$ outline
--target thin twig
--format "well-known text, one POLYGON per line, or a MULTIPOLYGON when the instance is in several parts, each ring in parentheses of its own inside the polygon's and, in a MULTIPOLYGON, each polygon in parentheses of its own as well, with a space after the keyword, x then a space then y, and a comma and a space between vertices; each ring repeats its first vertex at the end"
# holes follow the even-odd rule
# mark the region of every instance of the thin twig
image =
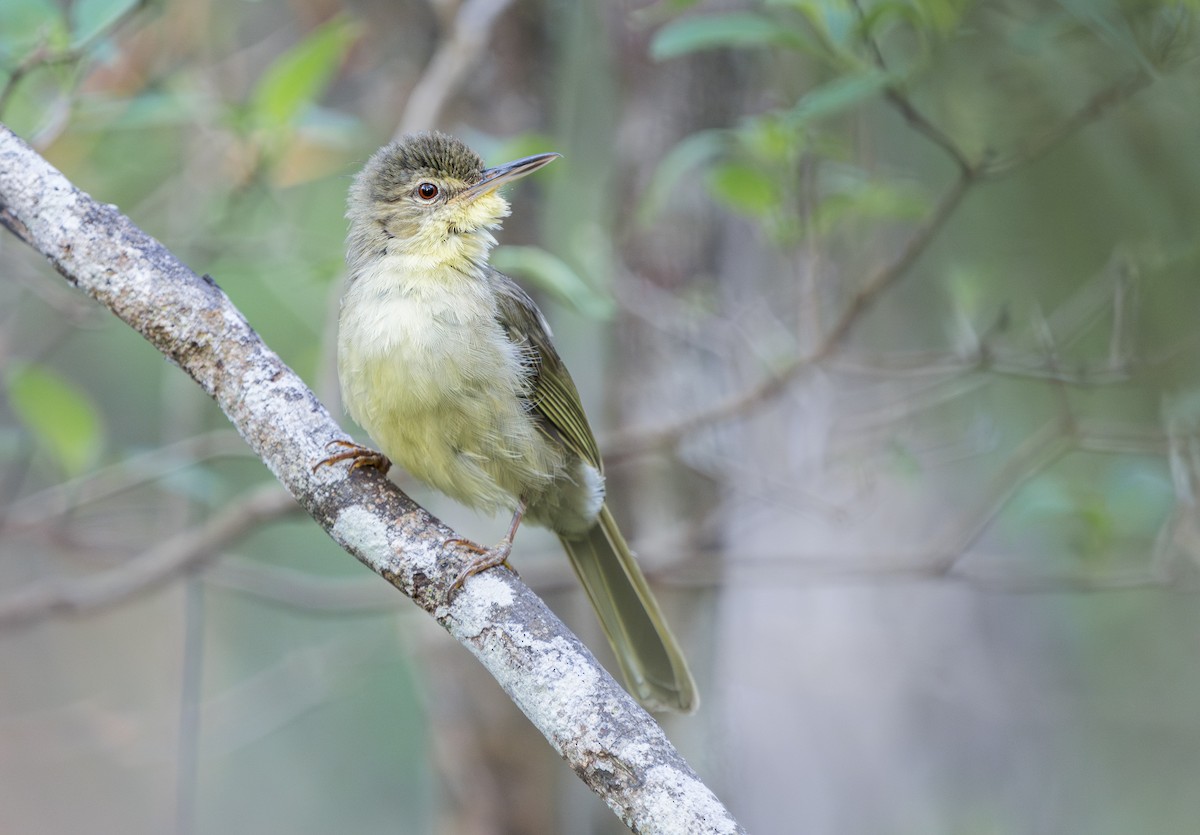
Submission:
POLYGON ((114 34, 141 11, 150 5, 151 0, 137 0, 112 19, 108 24, 72 46, 57 52, 49 51, 43 43, 26 56, 9 72, 9 76, 0 92, 0 117, 2 117, 17 87, 24 78, 36 70, 44 67, 75 63, 80 60, 100 41, 114 34))
POLYGON ((368 575, 358 578, 339 579, 275 565, 229 557, 206 569, 204 579, 207 584, 301 610, 335 613, 396 612, 403 601, 391 590, 368 575))
POLYGON ((923 135, 949 155, 962 172, 970 171, 974 165, 953 139, 925 116, 898 87, 891 86, 885 89, 885 99, 897 109, 912 128, 923 135))
POLYGON ((905 273, 927 248, 934 238, 942 229, 975 181, 977 168, 969 167, 962 171, 939 201, 925 222, 911 235, 895 258, 876 272, 856 293, 845 311, 825 338, 819 349, 808 361, 815 362, 825 359, 837 349, 866 311, 885 289, 905 273))
POLYGON ((1134 95, 1152 82, 1153 77, 1145 71, 1139 71, 1126 78, 1114 83, 1095 94, 1073 114, 1022 149, 1005 159, 994 160, 979 173, 981 177, 989 179, 999 178, 1040 160, 1076 133, 1134 95))
POLYGON ((301 510, 293 498, 276 484, 272 483, 231 504, 203 523, 163 541, 114 569, 96 576, 53 579, 32 584, 0 600, 0 629, 27 626, 54 615, 84 615, 111 608, 145 592, 159 588, 210 560, 231 543, 269 521, 301 510))
POLYGON ((410 94, 393 138, 398 138, 407 133, 436 127, 446 103, 487 46, 489 34, 497 19, 511 4, 512 0, 467 0, 459 6, 450 30, 440 38, 437 50, 410 94))
POLYGON ((120 462, 91 472, 72 480, 52 486, 14 502, 9 508, 0 525, 0 532, 9 529, 27 529, 62 515, 81 505, 101 501, 163 478, 171 473, 210 459, 221 457, 243 457, 251 454, 237 433, 229 429, 221 429, 187 438, 178 442, 124 458, 120 462))
POLYGON ((1140 72, 1125 80, 1110 86, 1096 95, 1055 129, 1009 160, 998 163, 988 157, 980 162, 960 167, 959 175, 926 220, 907 241, 897 257, 882 268, 862 286, 816 351, 795 358, 781 366, 775 374, 749 389, 714 406, 660 428, 623 430, 605 439, 604 447, 606 460, 614 461, 669 447, 696 430, 735 418, 782 392, 805 369, 830 357, 875 299, 913 264, 945 224, 971 187, 981 182, 1005 176, 1039 159, 1076 132, 1143 88, 1153 79, 1140 72))
MULTIPOLYGON (((954 140, 920 111, 898 86, 890 85, 885 90, 885 99, 899 111, 910 127, 923 135, 951 157, 961 172, 968 172, 975 166, 954 140)), ((862 35, 876 65, 882 70, 887 71, 888 65, 877 40, 864 31, 862 35)), ((859 19, 860 25, 865 24, 866 16, 859 0, 851 0, 851 5, 859 19)))
POLYGON ((946 532, 935 538, 934 554, 940 554, 930 563, 933 570, 942 575, 953 569, 1022 486, 1071 450, 1071 442, 1062 419, 1056 417, 1022 442, 992 480, 979 507, 965 514, 961 520, 953 520, 946 532))
POLYGON ((886 288, 900 277, 925 250, 950 217, 974 182, 974 168, 961 174, 942 197, 923 225, 912 234, 893 260, 882 266, 855 294, 846 308, 817 348, 811 353, 797 357, 754 387, 708 409, 658 430, 625 432, 606 438, 604 444, 606 460, 611 462, 672 445, 695 430, 736 417, 751 408, 774 397, 785 388, 805 369, 830 357, 848 335, 862 315, 886 288))

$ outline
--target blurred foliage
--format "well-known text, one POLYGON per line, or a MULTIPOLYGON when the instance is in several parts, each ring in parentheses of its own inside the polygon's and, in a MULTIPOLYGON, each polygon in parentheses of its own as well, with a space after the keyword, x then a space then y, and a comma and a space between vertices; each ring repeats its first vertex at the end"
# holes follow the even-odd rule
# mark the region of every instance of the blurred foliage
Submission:
MULTIPOLYGON (((1063 2, 1034 7, 1019 2, 982 7, 968 2, 793 2, 778 0, 737 12, 656 11, 667 22, 655 31, 649 53, 661 62, 712 50, 740 51, 771 87, 754 91, 756 104, 731 127, 701 130, 682 138, 658 166, 641 202, 640 220, 649 226, 668 214, 683 182, 698 175, 714 203, 753 222, 767 241, 785 250, 849 255, 865 229, 886 229, 928 217, 935 199, 929 180, 894 153, 862 154, 862 135, 882 123, 881 107, 890 106, 955 164, 972 167, 971 181, 1001 179, 1039 162, 1044 143, 1069 138, 1075 129, 1100 119, 1107 110, 1078 93, 1076 102, 1057 106, 1056 74, 1119 101, 1146 81, 1194 64, 1194 2, 1063 2), (1045 115, 1009 119, 1019 89, 1031 92, 1025 108, 1045 115), (946 68, 966 61, 972 65, 963 82, 946 68), (994 93, 979 82, 984 75, 1003 80, 994 93), (796 90, 797 79, 815 79, 806 90, 796 90)), ((1127 554, 1155 541, 1175 497, 1165 458, 1127 460, 1101 455, 1031 466, 1032 480, 997 512, 1016 549, 1077 555, 1093 566, 1100 555, 1127 554)), ((1122 335, 1092 324, 1086 343, 1065 313, 1018 336, 1008 325, 1011 310, 995 311, 994 300, 1004 280, 993 273, 986 257, 958 251, 946 272, 965 336, 958 350, 987 356, 990 351, 1026 350, 1056 364, 1061 339, 1082 349, 1070 360, 1076 368, 1137 363, 1111 354, 1122 335)), ((1163 269, 1161 246, 1174 247, 1192 271, 1200 260, 1188 232, 1181 237, 1165 233, 1134 258, 1141 273, 1163 269)), ((1094 318, 1107 303, 1126 304, 1118 281, 1104 281, 1094 318)), ((909 473, 921 472, 919 459, 893 438, 890 449, 909 473)), ((1180 384, 1196 386, 1195 374, 1186 370, 1180 384)), ((1119 319, 1130 311, 1108 308, 1103 314, 1119 319)), ((1086 433, 1067 444, 1088 445, 1086 433)))
POLYGON ((317 28, 274 60, 255 84, 248 110, 249 120, 252 126, 267 130, 277 130, 293 126, 297 120, 325 91, 356 36, 355 27, 345 18, 337 18, 317 28))
MULTIPOLYGON (((951 35, 966 43, 975 33, 969 28, 958 30, 971 3, 962 0, 866 3, 817 0, 778 0, 764 4, 761 11, 687 15, 657 29, 649 51, 660 62, 708 49, 754 50, 756 60, 775 69, 766 76, 775 86, 757 95, 771 105, 743 118, 735 128, 687 136, 659 166, 664 175, 644 197, 655 206, 677 179, 703 165, 709 192, 724 207, 758 218, 777 243, 794 246, 809 234, 828 236, 865 218, 879 220, 917 218, 928 208, 910 182, 889 178, 851 161, 847 122, 879 102, 882 94, 899 95, 922 84, 951 44, 951 35), (797 95, 797 78, 823 79, 797 95), (816 170, 806 178, 801 166, 816 170)), ((1064 2, 1022 20, 1020 11, 995 8, 1010 55, 994 72, 1003 76, 1028 70, 1045 73, 1044 49, 1081 47, 1112 65, 1114 51, 1128 67, 1159 74, 1194 56, 1189 47, 1192 2, 1137 2, 1117 3, 1064 2)), ((964 158, 1001 153, 1004 149, 962 141, 964 158)))
POLYGON ((6 396, 14 414, 20 421, 26 431, 67 477, 76 477, 96 463, 104 442, 102 420, 89 397, 49 367, 26 364, 9 368, 6 383, 6 396))
MULTIPOLYGON (((452 96, 438 126, 460 132, 492 162, 555 149, 565 157, 513 194, 516 209, 493 260, 543 299, 596 421, 660 426, 724 405, 775 374, 794 375, 742 408, 745 429, 696 425, 681 449, 610 469, 630 510, 684 508, 649 528, 695 532, 665 552, 745 547, 792 561, 734 587, 783 589, 816 552, 836 571, 841 553, 879 552, 882 577, 929 550, 933 581, 945 571, 1038 590, 1144 587, 1147 599, 1063 603, 1044 621, 1069 621, 1074 682, 1103 684, 1104 712, 1154 704, 1178 719, 1188 744, 1200 723, 1184 721, 1200 677, 1173 665, 1194 639, 1193 599, 1162 605, 1152 590, 1197 584, 1194 506, 1200 466, 1200 375, 1195 364, 1199 209, 1196 0, 769 0, 726 4, 666 0, 631 12, 602 4, 515 4, 452 96), (839 317, 855 311, 854 327, 816 363, 807 363, 839 317), (1123 677, 1148 655, 1140 642, 1171 648, 1151 676, 1123 677)), ((0 118, 98 199, 114 203, 229 294, 266 341, 331 401, 330 335, 342 265, 345 190, 355 169, 393 131, 405 102, 449 30, 442 15, 419 4, 3 0, 0 4, 0 118)), ((205 702, 195 791, 199 831, 374 831, 455 829, 435 806, 486 802, 525 824, 514 807, 554 806, 546 782, 513 790, 507 773, 536 768, 481 709, 468 729, 441 715, 477 688, 429 683, 442 664, 420 659, 418 627, 379 609, 312 605, 311 577, 338 589, 363 573, 305 522, 264 527, 205 577, 199 603, 181 604, 175 589, 70 630, 2 644, 7 667, 33 671, 0 689, 0 703, 16 715, 81 708, 86 770, 41 760, 3 799, 56 832, 86 825, 44 801, 49 783, 91 784, 100 763, 121 762, 100 792, 173 806, 178 788, 158 749, 177 699, 205 702), (180 694, 174 676, 187 619, 202 620, 201 692, 180 694), (476 792, 443 749, 455 746, 504 765, 487 791, 476 792)), ((0 237, 0 525, 0 588, 105 571, 233 502, 270 476, 247 452, 192 453, 163 469, 145 463, 165 446, 227 426, 214 406, 130 332, 48 278, 45 263, 0 237)), ((1072 807, 1070 832, 1189 831, 1194 801, 1163 795, 1187 758, 1117 734, 1089 713, 1075 749, 1132 799, 1072 807), (1129 776, 1128 748, 1154 762, 1153 779, 1129 776)), ((1022 822, 1064 819, 1016 791, 1010 809, 985 770, 961 793, 983 746, 947 753, 941 829, 914 828, 902 814, 838 831, 1034 831, 1022 822)), ((705 565, 685 577, 689 613, 712 608, 705 565)), ((415 494, 456 525, 489 527, 427 492, 415 494)), ((782 740, 798 721, 789 695, 787 716, 756 716, 782 740)), ((151 809, 140 831, 162 831, 174 810, 151 809)), ((723 764, 722 731, 696 747, 723 764)), ((894 737, 927 740, 928 715, 894 737)), ((940 701, 919 688, 895 701, 940 701)))
POLYGON ((598 319, 611 317, 614 311, 612 298, 596 290, 565 261, 539 247, 531 246, 503 246, 494 250, 490 263, 501 271, 523 280, 530 286, 550 294, 589 318, 598 319))

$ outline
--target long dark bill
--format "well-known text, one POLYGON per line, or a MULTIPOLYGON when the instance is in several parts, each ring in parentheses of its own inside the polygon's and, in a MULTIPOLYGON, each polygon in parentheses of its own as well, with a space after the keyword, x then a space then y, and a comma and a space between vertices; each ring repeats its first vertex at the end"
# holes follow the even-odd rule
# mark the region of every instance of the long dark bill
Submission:
POLYGON ((484 192, 493 190, 527 175, 543 167, 554 160, 562 156, 557 153, 552 152, 527 157, 484 170, 482 179, 458 195, 468 198, 484 192))

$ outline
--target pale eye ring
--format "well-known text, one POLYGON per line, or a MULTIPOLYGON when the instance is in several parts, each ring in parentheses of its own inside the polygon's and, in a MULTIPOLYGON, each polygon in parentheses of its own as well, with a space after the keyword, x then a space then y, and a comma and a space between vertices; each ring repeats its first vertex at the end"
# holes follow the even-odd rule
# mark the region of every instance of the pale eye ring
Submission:
POLYGON ((422 200, 431 201, 438 196, 439 190, 436 184, 429 182, 422 182, 417 189, 417 193, 422 200))

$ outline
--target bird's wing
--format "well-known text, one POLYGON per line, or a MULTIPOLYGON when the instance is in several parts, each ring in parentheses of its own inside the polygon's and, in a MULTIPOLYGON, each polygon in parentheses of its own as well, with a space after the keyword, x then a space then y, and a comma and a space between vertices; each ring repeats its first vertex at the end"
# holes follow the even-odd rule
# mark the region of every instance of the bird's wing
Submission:
POLYGON ((533 300, 508 277, 493 270, 489 276, 495 286, 499 320, 513 342, 531 348, 536 362, 531 370, 532 406, 548 423, 544 431, 550 431, 571 450, 597 468, 603 469, 598 446, 583 409, 576 386, 551 341, 548 325, 533 300))

